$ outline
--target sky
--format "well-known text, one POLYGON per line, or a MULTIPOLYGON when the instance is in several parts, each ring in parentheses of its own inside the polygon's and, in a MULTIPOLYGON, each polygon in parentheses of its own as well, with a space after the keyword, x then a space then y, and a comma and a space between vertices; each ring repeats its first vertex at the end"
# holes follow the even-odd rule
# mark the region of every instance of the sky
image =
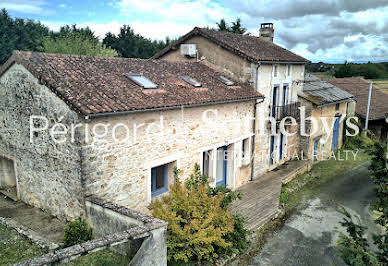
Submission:
POLYGON ((258 35, 261 22, 274 22, 275 34, 274 42, 314 62, 342 63, 346 60, 351 62, 388 61, 388 0, 235 0, 224 1, 216 0, 186 0, 182 1, 164 0, 32 0, 0 0, 0 8, 6 8, 11 16, 38 20, 53 30, 58 30, 61 25, 71 24, 75 23, 80 26, 89 26, 98 36, 103 37, 108 32, 117 33, 123 24, 128 24, 138 33, 148 38, 162 40, 167 37, 176 38, 188 32, 195 26, 206 26, 215 27, 217 22, 223 18, 227 21, 233 21, 237 18, 241 18, 242 23, 252 35, 258 35))

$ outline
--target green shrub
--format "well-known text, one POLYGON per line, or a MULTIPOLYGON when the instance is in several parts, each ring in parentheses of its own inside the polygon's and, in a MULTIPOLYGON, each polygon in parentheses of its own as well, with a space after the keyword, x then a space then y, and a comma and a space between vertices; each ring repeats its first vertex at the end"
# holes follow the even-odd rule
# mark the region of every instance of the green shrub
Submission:
POLYGON ((194 172, 184 184, 178 179, 179 170, 175 169, 175 183, 169 187, 169 194, 152 202, 150 206, 154 217, 162 219, 168 222, 167 237, 168 259, 170 265, 180 265, 186 263, 195 261, 199 263, 213 263, 217 258, 234 253, 237 253, 246 249, 248 245, 247 240, 248 231, 244 227, 244 221, 242 217, 238 216, 233 216, 227 208, 231 201, 241 196, 239 192, 232 192, 225 188, 214 189, 209 186, 207 178, 201 175, 198 165, 195 165, 194 172))
POLYGON ((64 232, 64 246, 67 247, 78 244, 80 244, 93 239, 93 230, 92 228, 88 226, 86 222, 80 218, 77 219, 72 221, 66 224, 64 232))
POLYGON ((282 186, 280 196, 280 203, 283 204, 287 202, 289 195, 288 189, 284 186, 282 186))

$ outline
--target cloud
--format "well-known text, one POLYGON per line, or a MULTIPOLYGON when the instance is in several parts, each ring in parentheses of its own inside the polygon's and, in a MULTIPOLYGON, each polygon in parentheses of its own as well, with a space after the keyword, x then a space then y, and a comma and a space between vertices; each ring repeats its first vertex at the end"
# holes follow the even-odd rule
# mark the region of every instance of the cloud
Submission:
POLYGON ((44 6, 48 4, 45 1, 41 0, 0 0, 0 9, 3 8, 7 9, 7 10, 19 12, 29 14, 40 14, 48 12, 44 8, 44 6))
POLYGON ((316 0, 313 1, 309 0, 280 0, 276 1, 270 0, 263 0, 259 3, 255 0, 239 1, 233 0, 228 2, 228 6, 240 12, 246 13, 251 16, 275 19, 286 19, 314 15, 323 15, 334 16, 338 15, 342 12, 349 12, 351 13, 388 6, 388 2, 385 0, 316 0))

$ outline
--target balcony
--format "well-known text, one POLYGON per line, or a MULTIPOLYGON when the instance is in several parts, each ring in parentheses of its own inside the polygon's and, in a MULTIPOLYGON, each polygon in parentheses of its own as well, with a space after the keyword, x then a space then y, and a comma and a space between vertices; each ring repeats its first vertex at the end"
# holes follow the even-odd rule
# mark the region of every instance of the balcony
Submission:
POLYGON ((299 109, 300 105, 299 101, 294 103, 282 106, 273 106, 272 109, 272 117, 273 117, 277 120, 275 121, 279 121, 286 117, 292 117, 296 119, 298 122, 299 118, 299 109))

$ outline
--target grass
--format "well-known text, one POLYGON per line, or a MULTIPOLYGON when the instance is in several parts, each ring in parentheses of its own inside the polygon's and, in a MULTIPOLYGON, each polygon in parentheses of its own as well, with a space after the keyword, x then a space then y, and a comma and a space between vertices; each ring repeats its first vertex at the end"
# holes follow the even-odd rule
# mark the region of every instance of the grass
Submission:
POLYGON ((104 250, 86 255, 78 258, 63 265, 72 266, 109 266, 107 265, 121 266, 128 265, 130 260, 126 257, 115 252, 110 250, 104 250))
MULTIPOLYGON (((44 255, 47 251, 40 248, 36 245, 32 243, 25 237, 16 231, 0 223, 0 265, 6 265, 15 263, 38 256, 44 255)), ((103 250, 80 257, 77 259, 64 265, 74 266, 72 265, 87 266, 87 265, 94 266, 113 265, 117 266, 124 265, 128 265, 130 260, 128 258, 110 250, 103 250)))
POLYGON ((373 80, 373 84, 382 89, 387 90, 388 90, 388 79, 379 79, 377 80, 373 80))
POLYGON ((353 156, 349 155, 349 160, 345 161, 333 160, 327 160, 319 162, 313 165, 311 171, 298 176, 290 182, 282 187, 280 201, 283 206, 283 212, 275 219, 266 224, 257 231, 252 241, 250 250, 244 255, 239 257, 239 265, 247 265, 252 257, 258 254, 264 246, 268 238, 275 231, 280 229, 300 204, 301 204, 307 199, 312 198, 319 193, 321 185, 331 181, 336 177, 340 176, 370 159, 370 156, 361 150, 357 154, 356 159, 353 161, 353 156))
POLYGON ((2 224, 0 224, 0 265, 6 265, 11 264, 37 256, 42 255, 46 253, 45 251, 29 241, 28 239, 14 230, 9 228, 2 224))

